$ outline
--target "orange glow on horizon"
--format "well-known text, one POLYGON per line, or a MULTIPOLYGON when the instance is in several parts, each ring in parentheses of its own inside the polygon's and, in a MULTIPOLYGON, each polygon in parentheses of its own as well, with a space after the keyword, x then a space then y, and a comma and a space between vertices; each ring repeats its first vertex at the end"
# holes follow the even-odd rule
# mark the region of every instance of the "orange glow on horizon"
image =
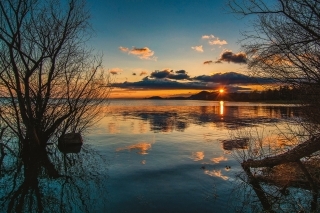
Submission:
POLYGON ((220 93, 224 93, 224 89, 220 89, 219 92, 220 93))

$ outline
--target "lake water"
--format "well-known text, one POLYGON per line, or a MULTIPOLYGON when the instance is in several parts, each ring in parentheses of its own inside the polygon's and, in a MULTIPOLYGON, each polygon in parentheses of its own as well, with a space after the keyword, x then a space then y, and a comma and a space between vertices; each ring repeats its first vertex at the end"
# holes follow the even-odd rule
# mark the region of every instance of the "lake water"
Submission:
MULTIPOLYGON (((205 101, 187 100, 111 100, 103 119, 85 135, 85 143, 90 144, 106 160, 105 165, 106 171, 99 178, 104 181, 104 187, 101 194, 104 205, 95 207, 95 212, 216 212, 245 212, 240 190, 238 176, 242 171, 240 164, 234 154, 235 150, 245 151, 248 147, 247 136, 258 135, 264 140, 273 136, 279 136, 279 131, 287 131, 287 124, 298 118, 298 108, 291 105, 277 105, 273 104, 205 101), (245 142, 240 146, 229 144, 232 138, 241 138, 245 142)), ((268 143, 269 148, 276 149, 285 146, 286 141, 278 140, 268 143)))

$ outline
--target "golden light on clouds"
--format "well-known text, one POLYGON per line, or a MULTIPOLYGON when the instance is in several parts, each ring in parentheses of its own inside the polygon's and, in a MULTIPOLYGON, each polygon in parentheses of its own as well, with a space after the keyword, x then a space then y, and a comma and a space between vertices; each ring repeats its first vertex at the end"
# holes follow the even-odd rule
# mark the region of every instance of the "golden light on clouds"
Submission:
POLYGON ((117 74, 122 72, 123 70, 120 68, 111 68, 109 71, 109 73, 113 75, 117 75, 117 74))
POLYGON ((228 44, 226 40, 222 40, 215 36, 211 34, 212 35, 204 35, 203 34, 202 39, 207 40, 209 41, 207 42, 211 45, 218 45, 220 46, 228 44))
POLYGON ((203 52, 203 46, 201 45, 197 46, 190 47, 192 48, 192 49, 198 52, 203 52))
POLYGON ((134 55, 141 59, 152 60, 157 60, 157 57, 154 56, 154 51, 153 51, 147 47, 140 48, 134 47, 132 49, 128 49, 130 48, 120 46, 119 49, 120 50, 123 52, 128 52, 126 53, 134 55))

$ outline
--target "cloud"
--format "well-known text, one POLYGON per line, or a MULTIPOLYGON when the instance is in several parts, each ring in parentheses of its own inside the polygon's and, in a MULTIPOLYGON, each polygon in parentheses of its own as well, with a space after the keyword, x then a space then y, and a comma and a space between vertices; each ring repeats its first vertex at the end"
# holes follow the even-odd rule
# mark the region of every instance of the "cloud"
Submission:
POLYGON ((152 72, 150 76, 153 78, 160 79, 168 77, 168 76, 170 73, 170 71, 166 70, 161 71, 157 70, 153 72, 152 72))
POLYGON ((228 44, 226 40, 221 40, 218 38, 213 39, 215 40, 210 40, 209 43, 211 45, 218 45, 222 46, 223 45, 228 44))
POLYGON ((148 76, 144 77, 142 80, 135 82, 130 82, 126 81, 122 83, 113 83, 112 86, 116 88, 129 89, 127 90, 135 89, 152 90, 156 89, 160 90, 175 89, 183 89, 206 90, 214 90, 218 89, 223 85, 228 92, 234 92, 244 90, 248 91, 247 85, 258 84, 270 84, 275 82, 270 79, 264 78, 257 78, 234 72, 220 73, 209 75, 202 75, 194 77, 190 77, 185 70, 179 70, 175 71, 168 69, 160 71, 158 70, 153 72, 148 76))
POLYGON ((175 71, 168 69, 166 69, 162 71, 157 70, 151 73, 150 77, 152 78, 159 79, 163 79, 167 78, 168 79, 181 80, 185 80, 190 78, 190 77, 186 72, 185 70, 180 70, 173 72, 175 71))
POLYGON ((111 85, 114 87, 132 89, 160 89, 164 90, 169 89, 195 89, 204 90, 208 89, 212 90, 214 86, 214 85, 211 84, 207 82, 194 81, 180 82, 179 82, 165 78, 164 79, 160 79, 150 78, 148 76, 137 82, 131 82, 115 83, 111 85))
POLYGON ((179 71, 175 71, 175 73, 182 74, 186 74, 186 71, 184 70, 177 70, 179 71))
POLYGON ((147 72, 145 71, 141 71, 140 74, 140 76, 147 75, 147 72))
POLYGON ((234 53, 230 50, 225 50, 220 56, 220 58, 215 63, 224 62, 241 63, 239 64, 243 63, 243 64, 247 63, 247 57, 245 53, 244 52, 234 53))
MULTIPOLYGON (((153 89, 162 90, 169 90, 167 89, 174 90, 184 89, 201 90, 215 90, 220 88, 221 84, 219 83, 209 82, 191 79, 186 80, 188 81, 180 82, 166 78, 162 79, 157 79, 151 78, 147 76, 148 77, 144 77, 141 81, 134 82, 130 82, 126 81, 122 83, 114 83, 113 82, 112 87, 125 89, 132 90, 155 90, 153 89)), ((232 85, 224 85, 225 89, 229 91, 230 92, 234 92, 242 90, 246 90, 248 89, 240 86, 232 85)))
POLYGON ((208 43, 211 45, 218 45, 220 46, 228 44, 226 40, 221 40, 217 37, 215 37, 215 36, 211 34, 212 35, 204 35, 203 34, 202 39, 209 40, 208 43))
POLYGON ((219 83, 228 85, 229 84, 253 84, 257 83, 262 84, 272 83, 272 80, 270 79, 262 78, 258 78, 247 76, 246 75, 234 72, 228 72, 226 73, 219 73, 211 75, 203 75, 192 78, 193 80, 197 80, 202 82, 206 82, 219 83))
POLYGON ((203 64, 211 64, 212 62, 212 60, 207 60, 209 61, 204 61, 203 64))
POLYGON ((154 56, 154 51, 153 51, 147 47, 140 48, 134 47, 132 49, 128 49, 130 48, 120 46, 119 49, 123 52, 128 52, 126 53, 134 55, 141 59, 150 60, 155 60, 158 58, 154 56))
POLYGON ((129 48, 124 47, 120 46, 119 49, 124 52, 128 52, 129 50, 129 48))
POLYGON ((203 52, 203 46, 201 45, 199 46, 190 47, 192 48, 192 49, 198 52, 203 52))
POLYGON ((204 35, 203 34, 202 39, 211 39, 215 38, 215 36, 211 34, 212 35, 204 35))
POLYGON ((113 74, 111 75, 116 75, 124 70, 120 69, 121 68, 111 68, 109 71, 109 73, 113 74))

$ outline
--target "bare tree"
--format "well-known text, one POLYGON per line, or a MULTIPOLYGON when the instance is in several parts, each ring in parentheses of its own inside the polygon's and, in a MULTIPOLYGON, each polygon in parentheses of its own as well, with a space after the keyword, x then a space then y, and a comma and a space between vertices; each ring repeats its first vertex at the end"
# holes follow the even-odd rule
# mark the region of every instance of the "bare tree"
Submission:
POLYGON ((279 0, 269 1, 257 0, 253 1, 245 0, 229 0, 229 5, 232 11, 243 16, 249 16, 253 15, 257 18, 252 21, 254 30, 245 32, 243 46, 248 58, 248 65, 253 75, 264 77, 272 78, 283 84, 298 88, 301 93, 301 103, 309 106, 309 110, 305 112, 309 114, 309 119, 315 119, 315 113, 318 120, 320 114, 315 106, 319 106, 320 82, 320 28, 319 24, 320 20, 320 5, 318 0, 279 0))
POLYGON ((44 167, 51 178, 59 176, 48 156, 46 148, 49 141, 69 131, 82 131, 94 123, 99 117, 99 105, 107 99, 109 92, 109 81, 108 76, 104 74, 101 65, 101 56, 95 56, 92 51, 85 43, 90 37, 89 13, 86 9, 84 0, 70 0, 66 1, 48 0, 2 0, 0 4, 0 92, 1 102, 0 117, 8 128, 17 138, 19 144, 21 157, 24 164, 25 176, 36 175, 40 167, 44 167))
MULTIPOLYGON (((244 32, 243 48, 248 58, 248 67, 252 74, 256 76, 271 78, 278 81, 281 84, 285 84, 293 88, 297 88, 300 93, 300 99, 303 109, 304 120, 299 123, 304 129, 306 134, 301 136, 298 132, 294 133, 297 137, 304 138, 300 143, 292 146, 289 150, 276 153, 269 153, 268 156, 259 156, 255 158, 243 158, 241 164, 248 177, 249 181, 262 203, 263 208, 270 213, 274 211, 270 199, 262 193, 262 189, 255 174, 265 174, 263 171, 271 171, 271 175, 268 179, 266 174, 259 178, 269 183, 275 180, 277 176, 277 169, 280 170, 282 164, 288 166, 294 165, 301 174, 306 179, 313 198, 310 207, 311 212, 315 212, 319 209, 317 201, 318 199, 318 186, 319 178, 313 175, 318 168, 309 166, 318 159, 317 151, 320 151, 320 112, 319 108, 320 100, 320 18, 320 0, 275 0, 271 1, 255 0, 229 0, 228 3, 232 11, 243 17, 250 16, 254 16, 252 30, 244 32), (253 168, 260 168, 258 173, 253 168)), ((289 187, 298 182, 295 179, 289 187)))
POLYGON ((243 48, 247 55, 249 68, 253 75, 266 77, 274 79, 283 84, 298 88, 301 94, 301 103, 306 108, 303 112, 306 117, 306 123, 302 123, 310 134, 309 146, 298 151, 301 152, 306 151, 314 145, 313 150, 316 151, 320 149, 320 145, 318 146, 319 135, 320 111, 318 107, 320 103, 320 35, 320 5, 318 0, 279 0, 269 1, 257 0, 253 1, 247 0, 230 0, 229 5, 233 12, 237 13, 243 16, 255 15, 256 19, 253 22, 253 31, 244 32, 244 37, 243 48), (315 141, 313 145, 312 141, 315 141))

